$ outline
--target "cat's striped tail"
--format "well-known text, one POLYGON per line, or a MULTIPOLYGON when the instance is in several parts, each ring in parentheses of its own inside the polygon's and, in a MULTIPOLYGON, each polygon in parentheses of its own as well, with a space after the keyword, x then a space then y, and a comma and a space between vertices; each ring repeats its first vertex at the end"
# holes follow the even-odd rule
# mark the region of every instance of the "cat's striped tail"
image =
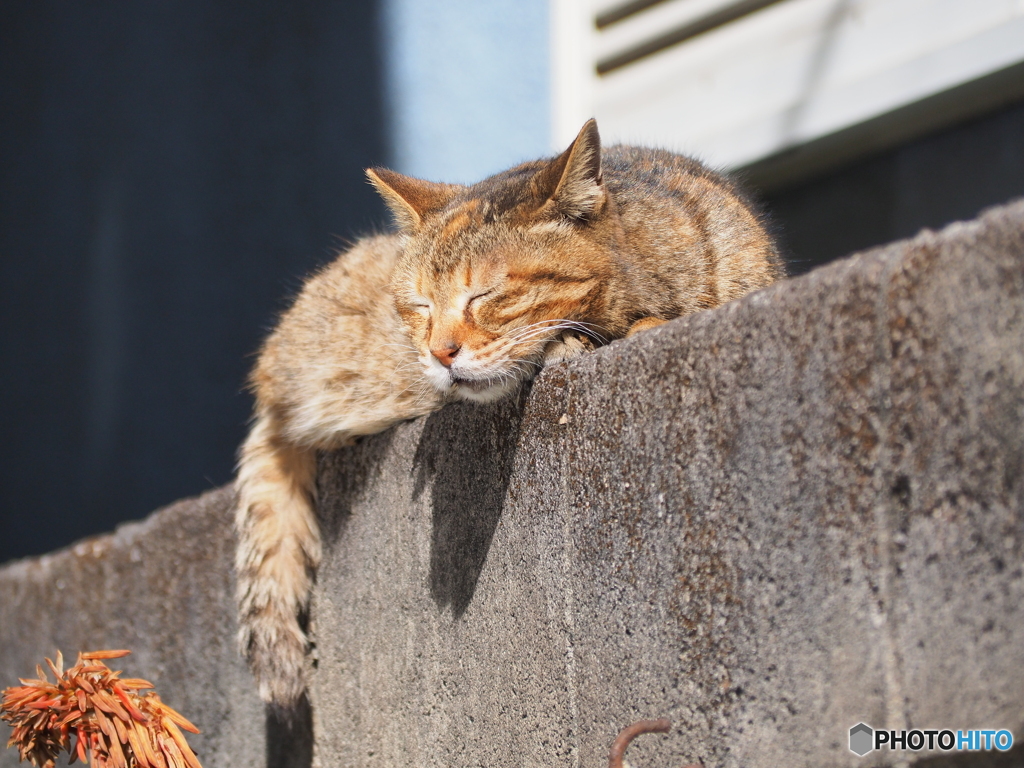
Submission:
POLYGON ((241 447, 236 485, 238 498, 235 522, 238 537, 236 563, 239 645, 256 679, 261 699, 286 708, 294 705, 306 690, 304 671, 308 640, 303 624, 308 612, 311 591, 321 555, 321 539, 315 511, 316 452, 283 439, 277 421, 267 414, 258 414, 247 439, 241 447))

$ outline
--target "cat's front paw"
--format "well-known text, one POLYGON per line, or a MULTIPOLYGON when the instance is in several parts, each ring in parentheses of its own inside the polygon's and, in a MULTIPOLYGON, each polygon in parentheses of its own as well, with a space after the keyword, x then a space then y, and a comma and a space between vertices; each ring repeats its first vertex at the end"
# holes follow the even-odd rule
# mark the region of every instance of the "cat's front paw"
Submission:
POLYGON ((595 345, 592 339, 583 334, 566 332, 556 339, 550 342, 545 352, 544 364, 548 365, 573 359, 594 350, 595 345))
POLYGON ((626 335, 627 338, 632 336, 638 333, 663 324, 668 321, 661 318, 653 317, 645 317, 633 323, 626 335))

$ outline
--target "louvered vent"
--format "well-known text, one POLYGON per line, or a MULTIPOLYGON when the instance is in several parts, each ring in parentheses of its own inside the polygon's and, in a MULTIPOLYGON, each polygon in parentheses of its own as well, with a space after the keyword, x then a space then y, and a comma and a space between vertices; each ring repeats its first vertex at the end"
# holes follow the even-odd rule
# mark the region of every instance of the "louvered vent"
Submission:
MULTIPOLYGON (((596 116, 607 140, 659 145, 698 155, 721 167, 743 167, 862 125, 968 83, 981 82, 999 72, 997 92, 945 100, 945 115, 929 115, 932 122, 962 117, 965 109, 1024 94, 1024 0, 607 0, 553 0, 555 145, 566 145, 587 117, 596 116)), ((900 133, 901 127, 895 122, 883 129, 900 133)))

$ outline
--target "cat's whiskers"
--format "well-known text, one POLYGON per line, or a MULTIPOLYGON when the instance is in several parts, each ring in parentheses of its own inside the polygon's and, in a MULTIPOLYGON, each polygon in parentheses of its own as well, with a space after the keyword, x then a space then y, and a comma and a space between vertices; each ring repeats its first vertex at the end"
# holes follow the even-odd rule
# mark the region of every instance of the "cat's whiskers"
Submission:
MULTIPOLYGON (((561 333, 568 331, 576 331, 593 339, 601 344, 607 343, 607 338, 595 329, 603 327, 590 323, 562 318, 553 318, 535 322, 512 330, 499 339, 490 349, 477 351, 473 362, 480 368, 473 372, 491 377, 506 370, 508 362, 514 364, 518 361, 510 356, 518 346, 540 347, 552 341, 561 333), (495 360, 501 361, 496 365, 495 360)), ((543 364, 529 361, 540 368, 543 364)))
POLYGON ((478 380, 495 379, 503 382, 507 376, 517 382, 530 377, 534 372, 525 367, 532 364, 538 370, 543 367, 543 363, 529 359, 530 353, 523 357, 513 357, 512 353, 517 348, 526 346, 538 349, 556 339, 559 334, 565 331, 576 331, 605 344, 606 337, 594 329, 602 327, 591 323, 560 318, 539 321, 514 329, 501 338, 489 349, 475 351, 469 368, 455 371, 457 375, 478 380))
POLYGON ((397 347, 402 349, 406 349, 418 354, 416 347, 411 344, 406 344, 394 342, 390 342, 381 344, 380 346, 385 347, 397 347))
POLYGON ((539 328, 523 333, 513 335, 509 334, 505 339, 512 344, 524 343, 539 338, 548 337, 552 337, 563 330, 569 329, 565 326, 559 325, 553 325, 539 328))
POLYGON ((519 338, 532 333, 549 331, 566 322, 574 322, 565 319, 554 318, 546 320, 540 321, 516 328, 509 332, 506 336, 514 338, 519 338))
POLYGON ((572 328, 577 330, 602 344, 609 344, 610 338, 594 329, 599 329, 607 332, 607 328, 591 323, 580 321, 564 321, 570 324, 572 328))
MULTIPOLYGON (((401 363, 392 370, 391 375, 391 383, 394 387, 394 379, 400 372, 403 373, 410 368, 418 370, 422 367, 417 359, 416 361, 406 361, 401 363)), ((422 375, 417 378, 422 379, 422 375)))
MULTIPOLYGON (((411 383, 405 388, 399 392, 392 395, 397 399, 401 397, 402 395, 423 383, 423 378, 420 379, 411 383)), ((426 397, 430 395, 430 393, 421 389, 420 391, 416 393, 416 397, 415 402, 419 403, 426 397)))
POLYGON ((555 326, 542 332, 537 331, 515 339, 508 343, 508 348, 519 345, 536 343, 537 339, 544 339, 544 343, 553 340, 557 335, 557 333, 566 330, 579 330, 569 326, 555 326))
POLYGON ((535 327, 552 323, 567 323, 572 324, 582 329, 588 328, 608 330, 603 326, 579 320, 572 320, 568 318, 550 318, 545 320, 534 322, 516 329, 516 331, 528 330, 535 327))
POLYGON ((514 337, 509 337, 506 341, 507 344, 516 345, 530 342, 539 339, 553 338, 560 329, 557 327, 549 329, 537 330, 530 333, 514 337))
POLYGON ((562 322, 562 319, 552 318, 548 319, 527 324, 527 325, 518 327, 512 330, 512 333, 525 331, 540 326, 546 326, 551 323, 562 322))
POLYGON ((508 336, 518 340, 540 331, 565 330, 577 330, 603 344, 608 343, 608 337, 594 329, 608 330, 601 326, 591 323, 560 318, 556 318, 527 325, 513 331, 508 336), (542 324, 545 328, 536 328, 542 324))
MULTIPOLYGON (((510 340, 506 342, 507 348, 527 344, 540 343, 546 343, 557 337, 557 333, 543 333, 537 332, 522 338, 510 340)), ((562 330, 556 328, 555 331, 562 330)))

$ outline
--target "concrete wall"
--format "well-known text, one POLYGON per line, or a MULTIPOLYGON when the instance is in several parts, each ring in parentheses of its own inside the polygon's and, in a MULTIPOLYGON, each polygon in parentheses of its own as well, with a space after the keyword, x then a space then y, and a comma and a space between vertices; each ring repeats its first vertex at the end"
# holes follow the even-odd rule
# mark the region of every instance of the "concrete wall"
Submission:
MULTIPOLYGON (((456 405, 323 458, 321 482, 327 548, 313 610, 312 713, 291 729, 262 715, 231 645, 229 491, 218 491, 67 551, 0 569, 0 674, 5 682, 29 671, 42 652, 110 644, 137 649, 124 668, 155 680, 168 700, 207 732, 197 742, 204 765, 451 766, 591 766, 601 764, 616 730, 638 717, 667 716, 677 725, 669 736, 647 736, 630 753, 637 766, 800 766, 892 764, 887 754, 858 758, 846 749, 847 730, 859 721, 886 728, 1006 728, 1024 734, 1024 202, 960 225, 844 261, 711 312, 683 319, 544 372, 521 400, 485 408, 456 405)), ((926 757, 928 767, 1020 764, 1017 748, 1009 755, 926 757)))

